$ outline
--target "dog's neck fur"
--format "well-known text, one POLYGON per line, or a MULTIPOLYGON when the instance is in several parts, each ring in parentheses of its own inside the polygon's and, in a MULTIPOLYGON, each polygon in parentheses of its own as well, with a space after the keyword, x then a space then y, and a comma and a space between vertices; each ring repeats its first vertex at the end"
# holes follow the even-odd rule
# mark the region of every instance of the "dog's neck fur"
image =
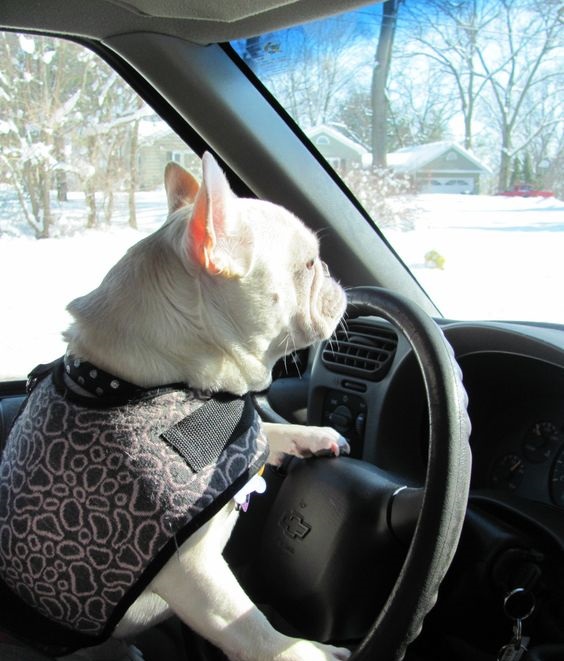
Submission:
POLYGON ((185 220, 179 219, 134 246, 123 259, 106 277, 98 289, 72 302, 68 307, 76 320, 64 334, 71 353, 140 386, 149 387, 181 381, 194 388, 233 392, 239 394, 267 387, 271 366, 270 361, 265 364, 264 348, 257 343, 225 345, 224 334, 213 331, 220 324, 224 327, 234 322, 224 315, 220 306, 203 306, 201 300, 214 294, 214 281, 202 282, 198 276, 192 277, 193 287, 187 287, 180 292, 170 284, 186 278, 185 266, 171 246, 170 235, 181 231, 185 220))

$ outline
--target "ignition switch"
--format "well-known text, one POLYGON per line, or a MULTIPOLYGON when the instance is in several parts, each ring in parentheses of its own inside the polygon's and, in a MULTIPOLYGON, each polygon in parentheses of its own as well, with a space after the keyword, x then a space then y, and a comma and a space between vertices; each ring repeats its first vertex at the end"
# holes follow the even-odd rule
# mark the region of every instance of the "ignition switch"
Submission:
POLYGON ((517 548, 513 548, 503 551, 493 566, 492 577, 495 587, 505 594, 516 588, 523 588, 532 593, 538 584, 542 575, 541 565, 544 559, 543 553, 533 550, 517 548))

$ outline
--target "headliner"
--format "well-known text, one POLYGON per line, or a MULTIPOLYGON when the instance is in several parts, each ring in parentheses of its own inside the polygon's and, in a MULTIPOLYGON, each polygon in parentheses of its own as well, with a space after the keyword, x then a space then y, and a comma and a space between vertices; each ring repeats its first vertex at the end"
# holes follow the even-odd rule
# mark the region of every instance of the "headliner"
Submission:
POLYGON ((117 35, 135 32, 155 32, 177 36, 201 44, 220 42, 253 36, 375 2, 368 0, 1 0, 0 25, 6 28, 63 34, 101 40, 117 35))

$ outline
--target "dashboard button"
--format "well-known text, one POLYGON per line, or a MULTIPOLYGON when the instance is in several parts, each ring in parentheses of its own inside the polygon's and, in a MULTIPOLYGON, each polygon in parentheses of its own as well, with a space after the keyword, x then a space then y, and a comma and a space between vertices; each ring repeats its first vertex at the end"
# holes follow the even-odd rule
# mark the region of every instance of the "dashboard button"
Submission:
POLYGON ((328 418, 331 424, 337 431, 341 432, 345 432, 349 430, 351 426, 352 422, 352 414, 349 408, 343 405, 339 405, 333 412, 329 414, 328 418))

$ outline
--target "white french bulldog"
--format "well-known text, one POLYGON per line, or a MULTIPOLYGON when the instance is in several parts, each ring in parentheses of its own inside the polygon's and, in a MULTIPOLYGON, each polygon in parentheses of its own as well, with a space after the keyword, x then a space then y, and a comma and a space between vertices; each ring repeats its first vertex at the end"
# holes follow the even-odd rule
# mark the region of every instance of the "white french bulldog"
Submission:
MULTIPOLYGON (((133 247, 93 292, 70 303, 69 310, 76 319, 65 335, 72 354, 139 386, 150 387, 173 382, 189 383, 194 388, 242 394, 265 389, 270 384, 272 367, 284 354, 330 336, 344 312, 347 300, 342 289, 329 275, 320 257, 317 238, 301 221, 283 208, 263 201, 235 197, 214 158, 207 152, 203 157, 203 180, 201 185, 181 167, 170 162, 164 174, 170 215, 164 227, 133 247)), ((232 500, 185 541, 128 610, 113 634, 125 638, 173 613, 235 661, 335 661, 349 658, 347 649, 289 637, 276 631, 243 591, 221 554, 239 514, 232 500)), ((306 457, 326 449, 338 456, 343 440, 332 428, 263 424, 270 447, 269 461, 277 463, 284 452, 306 457)))

